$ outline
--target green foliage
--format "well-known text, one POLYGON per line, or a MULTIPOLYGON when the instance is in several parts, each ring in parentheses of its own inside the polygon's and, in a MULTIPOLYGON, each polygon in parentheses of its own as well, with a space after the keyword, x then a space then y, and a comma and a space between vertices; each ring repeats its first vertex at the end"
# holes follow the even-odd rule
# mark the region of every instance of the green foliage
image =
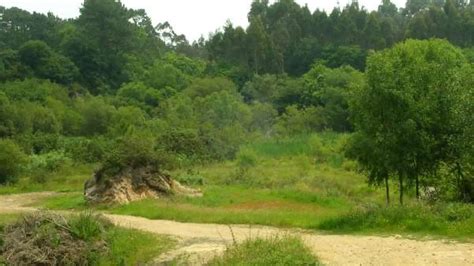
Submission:
POLYGON ((157 107, 161 101, 163 97, 159 90, 148 87, 144 84, 140 82, 134 82, 125 84, 118 90, 117 95, 125 104, 133 105, 141 108, 145 110, 150 110, 150 108, 157 107))
POLYGON ((71 159, 66 156, 63 152, 54 151, 48 153, 37 155, 34 154, 30 156, 29 162, 26 168, 27 172, 33 179, 33 181, 40 183, 45 183, 47 180, 47 176, 51 174, 60 170, 61 168, 66 167, 71 164, 71 159))
POLYGON ((19 57, 22 63, 31 69, 36 77, 47 79, 58 83, 67 84, 71 84, 77 77, 79 73, 77 68, 70 59, 55 52, 44 42, 35 40, 36 41, 28 41, 19 48, 19 57))
POLYGON ((152 88, 159 89, 165 91, 165 95, 170 96, 186 87, 188 83, 188 79, 186 75, 182 71, 170 64, 165 64, 158 59, 154 64, 146 73, 145 79, 144 81, 146 85, 152 88))
POLYGON ((335 69, 331 69, 320 64, 316 64, 303 76, 304 84, 303 104, 307 105, 322 106, 321 116, 323 116, 327 128, 339 132, 349 132, 353 127, 349 121, 349 115, 350 117, 348 102, 351 96, 353 90, 362 87, 365 83, 363 74, 349 66, 345 66, 335 69))
POLYGON ((110 251, 108 255, 99 259, 101 265, 132 265, 145 264, 151 262, 161 254, 163 254, 173 248, 176 244, 175 240, 165 236, 160 236, 143 232, 144 231, 127 229, 115 227, 108 232, 107 239, 110 251))
POLYGON ((278 116, 278 112, 271 104, 265 103, 255 103, 249 107, 251 107, 251 113, 252 115, 249 127, 251 131, 256 131, 268 136, 272 133, 273 126, 278 116))
POLYGON ((245 168, 243 169, 251 168, 257 165, 257 157, 256 153, 252 150, 248 149, 241 149, 236 156, 237 164, 240 168, 245 168))
POLYGON ((163 59, 163 61, 172 65, 178 69, 186 75, 193 77, 197 77, 201 76, 204 72, 206 67, 206 62, 198 59, 193 59, 185 56, 181 54, 171 52, 166 54, 163 59))
POLYGON ((432 206, 418 204, 404 207, 395 206, 391 207, 370 207, 363 209, 357 209, 345 215, 336 218, 330 219, 320 224, 319 228, 325 230, 336 232, 353 233, 368 233, 372 232, 399 233, 414 233, 418 235, 437 234, 441 234, 453 237, 470 238, 474 235, 473 224, 474 226, 474 209, 470 205, 452 204, 440 204, 432 206))
POLYGON ((100 216, 91 212, 85 212, 72 217, 68 222, 71 232, 76 238, 88 241, 96 240, 101 238, 105 232, 106 228, 110 226, 109 222, 100 216))
POLYGON ((441 162, 449 162, 453 145, 446 140, 459 137, 459 125, 453 123, 459 115, 463 116, 468 114, 456 113, 455 107, 464 101, 458 89, 449 89, 456 87, 457 73, 465 62, 461 51, 445 41, 439 40, 420 41, 410 40, 391 49, 369 56, 367 74, 368 86, 362 87, 354 95, 352 102, 352 110, 357 131, 348 154, 359 162, 369 174, 369 183, 380 184, 390 176, 398 176, 400 185, 400 201, 403 201, 403 182, 407 181, 409 185, 416 184, 419 195, 419 178, 435 173, 441 162))
POLYGON ((68 98, 68 92, 66 88, 46 80, 30 79, 26 79, 24 80, 18 80, 4 83, 0 83, 0 91, 4 92, 5 94, 12 102, 15 101, 21 102, 22 101, 28 101, 37 103, 41 104, 45 104, 48 98, 52 98, 57 99, 63 102, 67 102, 68 98))
POLYGON ((227 93, 233 96, 238 97, 240 96, 237 91, 235 84, 231 81, 227 79, 223 78, 204 78, 202 79, 198 79, 194 80, 190 86, 185 89, 184 93, 192 99, 199 98, 205 98, 215 93, 227 93))
POLYGON ((81 129, 81 134, 85 136, 94 136, 106 134, 113 120, 114 113, 117 112, 115 108, 107 103, 103 98, 98 97, 96 98, 90 98, 89 100, 81 101, 76 102, 77 107, 84 120, 81 129))
POLYGON ((101 161, 112 147, 112 141, 107 139, 103 137, 90 138, 80 137, 75 138, 63 138, 63 146, 66 154, 77 163, 95 163, 101 161))
POLYGON ((26 157, 24 153, 18 145, 12 141, 7 139, 0 139, 0 184, 12 183, 17 181, 19 176, 26 161, 26 157))
POLYGON ((278 135, 285 136, 297 135, 302 134, 309 134, 313 132, 321 131, 325 129, 325 119, 323 116, 323 112, 322 108, 316 107, 311 107, 300 109, 295 106, 289 106, 283 115, 279 117, 275 127, 278 135))
POLYGON ((234 245, 229 247, 222 256, 217 257, 207 264, 208 265, 283 265, 320 265, 317 259, 313 256, 311 252, 305 245, 301 239, 294 237, 287 236, 281 237, 276 236, 266 239, 255 239, 247 240, 243 243, 234 245))
POLYGON ((279 80, 277 76, 273 75, 266 74, 264 75, 258 75, 254 76, 252 80, 246 83, 241 92, 243 94, 247 101, 256 101, 262 103, 270 103, 275 99, 281 89, 278 87, 283 85, 281 81, 279 80))
POLYGON ((176 180, 182 184, 184 185, 195 186, 201 186, 205 185, 205 178, 201 175, 192 171, 188 171, 186 174, 182 174, 176 177, 176 180))
POLYGON ((166 156, 162 151, 158 150, 157 141, 155 137, 145 132, 135 132, 131 131, 121 138, 117 139, 114 147, 106 155, 106 156, 102 162, 100 173, 101 173, 101 177, 106 178, 116 175, 127 169, 132 169, 149 168, 156 171, 162 171, 173 167, 173 163, 169 156, 166 156))

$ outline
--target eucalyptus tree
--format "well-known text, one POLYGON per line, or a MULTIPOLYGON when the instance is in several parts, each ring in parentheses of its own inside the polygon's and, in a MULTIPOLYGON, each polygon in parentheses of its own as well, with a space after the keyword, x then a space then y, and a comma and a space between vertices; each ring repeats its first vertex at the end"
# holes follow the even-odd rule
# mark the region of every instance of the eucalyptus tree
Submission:
POLYGON ((460 114, 456 111, 456 107, 462 96, 455 87, 459 71, 465 63, 465 59, 461 51, 444 40, 415 41, 409 40, 390 49, 372 54, 367 61, 367 85, 357 92, 351 105, 358 137, 369 144, 361 148, 360 145, 351 145, 359 154, 354 156, 369 174, 370 181, 377 182, 389 175, 398 177, 400 201, 403 205, 404 186, 415 185, 417 197, 419 195, 420 181, 423 177, 434 174, 441 164, 449 159, 452 147, 451 140, 460 134, 455 121, 460 114))

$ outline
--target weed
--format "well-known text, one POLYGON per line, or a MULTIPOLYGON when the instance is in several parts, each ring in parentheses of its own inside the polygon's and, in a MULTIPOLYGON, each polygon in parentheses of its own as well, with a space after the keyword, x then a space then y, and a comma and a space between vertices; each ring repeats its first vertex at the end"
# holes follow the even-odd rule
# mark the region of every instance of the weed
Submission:
POLYGON ((277 236, 266 239, 254 239, 248 240, 241 244, 230 246, 223 255, 212 260, 208 265, 253 265, 257 266, 276 265, 320 265, 317 259, 312 255, 310 250, 305 246, 301 239, 294 237, 287 236, 281 237, 277 236))
POLYGON ((108 221, 107 221, 99 215, 93 213, 89 211, 88 212, 84 212, 76 216, 74 216, 69 220, 69 224, 71 232, 74 236, 78 238, 86 241, 90 241, 94 239, 100 238, 105 231, 105 226, 110 226, 108 221))

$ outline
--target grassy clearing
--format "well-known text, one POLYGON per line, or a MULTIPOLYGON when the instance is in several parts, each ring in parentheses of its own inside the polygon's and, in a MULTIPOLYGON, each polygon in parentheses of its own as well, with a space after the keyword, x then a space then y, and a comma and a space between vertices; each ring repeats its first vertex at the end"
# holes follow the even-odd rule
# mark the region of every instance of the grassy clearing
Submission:
MULTIPOLYGON (((247 189, 240 187, 211 187, 205 190, 205 197, 193 199, 187 198, 174 198, 167 200, 146 200, 132 203, 127 205, 111 207, 101 206, 96 208, 110 213, 137 216, 152 219, 165 219, 188 222, 234 224, 250 224, 269 225, 285 227, 315 228, 319 222, 329 217, 335 217, 344 210, 349 210, 345 202, 337 198, 321 198, 311 193, 300 193, 282 190, 281 193, 267 189, 247 189)), ((60 195, 45 200, 38 205, 50 209, 71 209, 82 210, 87 208, 82 195, 77 193, 60 195)))
MULTIPOLYGON (((201 188, 205 195, 201 198, 176 198, 141 201, 122 206, 100 206, 95 208, 112 213, 144 217, 152 219, 164 219, 188 222, 232 224, 252 224, 325 230, 333 232, 374 234, 383 233, 434 235, 456 238, 468 237, 473 238, 472 227, 472 212, 463 220, 453 224, 442 211, 435 211, 429 206, 409 205, 416 202, 408 190, 408 208, 393 207, 388 209, 384 207, 384 191, 368 187, 364 176, 355 172, 352 162, 344 160, 341 149, 347 136, 328 133, 318 135, 305 136, 289 139, 261 141, 243 147, 247 155, 257 154, 243 169, 239 160, 197 166, 175 171, 172 175, 192 186, 201 188), (434 225, 424 227, 425 220, 434 225)), ((51 209, 74 209, 83 210, 89 208, 82 198, 82 184, 71 191, 78 191, 47 199, 37 205, 51 209)), ((437 210, 453 211, 448 204, 437 206, 437 210)), ((391 188, 392 198, 396 198, 398 187, 394 183, 391 188)))
POLYGON ((239 244, 229 247, 223 255, 212 260, 208 265, 214 266, 223 265, 253 265, 257 266, 276 265, 320 265, 317 259, 312 255, 310 250, 305 246, 301 239, 293 237, 274 237, 267 239, 262 239, 248 240, 241 244, 239 244))

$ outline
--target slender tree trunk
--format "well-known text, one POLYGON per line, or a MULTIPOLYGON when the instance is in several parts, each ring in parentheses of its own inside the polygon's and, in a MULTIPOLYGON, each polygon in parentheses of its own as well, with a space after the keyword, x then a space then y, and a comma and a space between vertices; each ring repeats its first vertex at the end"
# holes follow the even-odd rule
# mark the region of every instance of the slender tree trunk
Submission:
POLYGON ((417 200, 420 200, 420 189, 419 176, 416 176, 416 196, 417 200))
POLYGON ((400 195, 400 203, 403 207, 404 204, 403 199, 404 194, 403 181, 403 176, 400 172, 399 175, 399 187, 400 193, 399 191, 400 195))
POLYGON ((387 175, 385 178, 386 194, 386 203, 388 207, 390 204, 390 196, 389 183, 389 179, 387 175))
POLYGON ((255 63, 254 61, 255 65, 255 74, 259 75, 258 74, 258 70, 259 66, 258 61, 258 55, 257 50, 254 51, 254 55, 255 63))

